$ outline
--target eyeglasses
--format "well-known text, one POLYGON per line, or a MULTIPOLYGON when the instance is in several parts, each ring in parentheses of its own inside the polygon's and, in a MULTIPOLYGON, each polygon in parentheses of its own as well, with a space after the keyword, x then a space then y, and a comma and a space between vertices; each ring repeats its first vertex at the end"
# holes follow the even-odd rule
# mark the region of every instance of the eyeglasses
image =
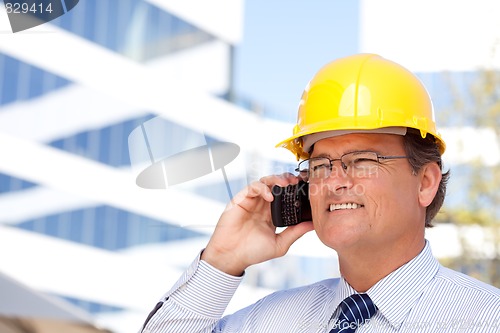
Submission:
POLYGON ((333 168, 333 163, 340 160, 342 169, 346 175, 348 175, 354 178, 365 178, 375 174, 378 170, 382 160, 409 158, 406 156, 382 156, 372 151, 356 151, 354 152, 347 153, 336 159, 331 159, 327 157, 317 157, 301 161, 295 171, 308 178, 309 180, 314 179, 325 179, 330 176, 333 168))

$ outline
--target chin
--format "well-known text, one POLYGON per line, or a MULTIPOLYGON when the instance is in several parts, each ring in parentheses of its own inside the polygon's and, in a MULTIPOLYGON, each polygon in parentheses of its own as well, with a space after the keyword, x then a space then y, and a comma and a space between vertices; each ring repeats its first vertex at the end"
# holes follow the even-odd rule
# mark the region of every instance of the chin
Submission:
POLYGON ((320 232, 316 231, 318 237, 322 243, 328 247, 333 249, 337 251, 337 252, 345 248, 348 248, 360 243, 362 240, 361 234, 354 233, 350 230, 340 230, 337 228, 330 228, 327 230, 321 230, 320 232))

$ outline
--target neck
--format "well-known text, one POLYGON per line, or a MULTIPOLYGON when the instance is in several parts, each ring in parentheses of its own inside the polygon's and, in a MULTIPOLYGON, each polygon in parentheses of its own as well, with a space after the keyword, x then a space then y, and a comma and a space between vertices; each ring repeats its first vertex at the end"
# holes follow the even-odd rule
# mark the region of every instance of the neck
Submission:
POLYGON ((425 245, 425 240, 422 236, 420 239, 416 239, 411 243, 401 243, 398 245, 390 247, 386 247, 376 250, 366 248, 358 250, 352 250, 339 253, 339 257, 340 271, 345 280, 358 292, 365 292, 386 276, 414 258, 421 252, 425 245))

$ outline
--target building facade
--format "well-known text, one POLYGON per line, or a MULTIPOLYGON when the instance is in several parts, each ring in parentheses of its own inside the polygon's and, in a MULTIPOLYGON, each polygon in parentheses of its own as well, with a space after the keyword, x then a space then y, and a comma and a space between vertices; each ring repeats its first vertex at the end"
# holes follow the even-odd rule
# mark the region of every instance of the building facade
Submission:
MULTIPOLYGON (((282 121, 280 110, 254 110, 236 96, 233 85, 234 49, 243 38, 243 0, 183 0, 85 0, 60 18, 22 33, 0 35, 0 251, 2 255, 1 272, 34 288, 73 303, 92 314, 97 322, 118 332, 135 332, 163 292, 177 280, 183 270, 204 246, 227 201, 250 181, 265 174, 293 171, 295 163, 286 152, 277 151, 269 144, 288 136, 291 125, 282 121), (220 168, 208 163, 209 172, 174 186, 167 185, 176 175, 165 173, 157 177, 164 189, 142 188, 135 183, 139 174, 164 159, 200 147, 224 142, 235 143, 241 150, 220 168)), ((228 312, 252 302, 273 289, 291 287, 339 274, 335 257, 309 233, 292 249, 287 257, 250 269, 228 312)), ((359 52, 376 52, 405 64, 416 71, 430 90, 438 115, 454 101, 444 91, 448 81, 441 71, 448 69, 453 81, 466 86, 477 77, 472 65, 447 69, 426 67, 422 58, 412 57, 405 47, 394 48, 387 38, 388 30, 373 13, 389 15, 396 2, 387 0, 374 6, 370 1, 352 1, 360 10, 353 19, 360 22, 359 52)), ((464 155, 461 141, 449 130, 447 137, 451 164, 463 163, 453 158, 464 155)), ((454 256, 458 250, 452 242, 441 248, 436 241, 438 254, 454 256)), ((206 162, 187 160, 186 171, 206 162)), ((2 30, 9 31, 7 16, 2 11, 2 30)), ((437 228, 428 237, 438 239, 444 234, 437 228)), ((472 153, 492 157, 491 153, 473 149, 472 153)))

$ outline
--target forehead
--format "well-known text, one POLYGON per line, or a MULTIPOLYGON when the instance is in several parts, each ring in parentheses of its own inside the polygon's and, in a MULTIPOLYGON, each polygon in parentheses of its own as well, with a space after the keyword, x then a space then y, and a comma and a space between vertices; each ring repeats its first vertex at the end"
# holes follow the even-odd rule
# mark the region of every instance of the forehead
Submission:
POLYGON ((364 133, 362 134, 349 134, 333 137, 331 137, 320 140, 314 144, 311 156, 323 155, 338 156, 352 151, 365 150, 374 151, 381 154, 388 153, 404 153, 403 136, 392 134, 384 134, 364 133))

